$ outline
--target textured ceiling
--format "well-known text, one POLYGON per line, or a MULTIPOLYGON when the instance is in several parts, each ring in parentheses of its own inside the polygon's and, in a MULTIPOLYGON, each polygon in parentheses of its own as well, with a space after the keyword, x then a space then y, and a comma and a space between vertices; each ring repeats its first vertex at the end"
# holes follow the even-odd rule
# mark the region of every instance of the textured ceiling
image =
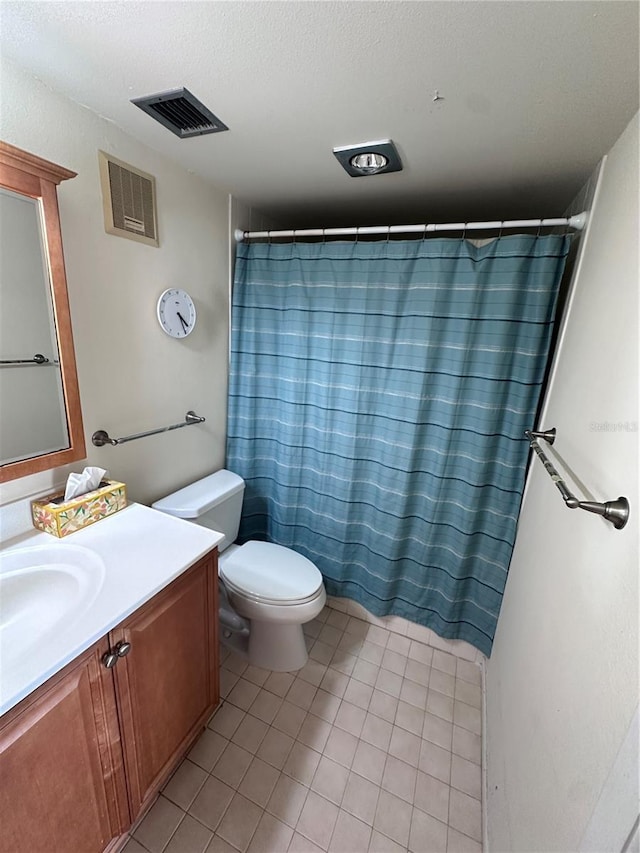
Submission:
POLYGON ((381 223, 559 215, 638 109, 638 2, 560 0, 513 2, 445 0, 441 2, 275 2, 12 2, 0 2, 0 45, 3 53, 55 89, 119 125, 130 134, 255 207, 292 226, 381 223), (128 102, 133 98, 185 85, 230 127, 230 131, 181 141, 128 102), (396 141, 405 171, 369 178, 350 178, 335 161, 332 147, 389 137, 396 141))

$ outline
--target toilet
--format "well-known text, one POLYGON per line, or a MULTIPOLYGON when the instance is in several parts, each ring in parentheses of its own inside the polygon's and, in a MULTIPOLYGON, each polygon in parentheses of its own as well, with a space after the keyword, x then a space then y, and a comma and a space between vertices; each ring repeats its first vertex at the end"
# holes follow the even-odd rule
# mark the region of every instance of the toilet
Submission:
POLYGON ((222 642, 241 653, 247 654, 250 664, 274 671, 294 671, 304 667, 308 658, 302 625, 316 617, 324 607, 326 598, 322 575, 313 562, 289 548, 261 541, 249 541, 242 545, 234 544, 239 528, 245 484, 241 477, 227 470, 220 470, 153 503, 153 508, 173 516, 189 520, 223 534, 224 538, 219 544, 219 617, 222 642))

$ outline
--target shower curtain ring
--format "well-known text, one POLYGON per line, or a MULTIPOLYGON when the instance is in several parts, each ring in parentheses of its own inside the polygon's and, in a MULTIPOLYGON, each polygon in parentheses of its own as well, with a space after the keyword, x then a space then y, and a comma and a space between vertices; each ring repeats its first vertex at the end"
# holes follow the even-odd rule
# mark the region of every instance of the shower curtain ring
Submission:
POLYGON ((500 223, 499 227, 498 240, 500 240, 501 239, 503 235, 503 231, 504 221, 501 220, 500 223))
POLYGON ((387 243, 390 243, 390 241, 391 227, 390 224, 387 228, 387 243))
POLYGON ((462 234, 461 238, 462 242, 464 242, 466 238, 467 223, 465 221, 463 224, 462 234))

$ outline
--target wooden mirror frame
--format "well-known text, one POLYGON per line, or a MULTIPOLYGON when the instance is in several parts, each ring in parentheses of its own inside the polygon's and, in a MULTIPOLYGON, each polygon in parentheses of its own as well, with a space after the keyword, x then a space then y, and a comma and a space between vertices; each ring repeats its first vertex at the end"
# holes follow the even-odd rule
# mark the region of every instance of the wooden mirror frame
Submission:
POLYGON ((62 181, 75 177, 76 173, 52 163, 0 140, 0 186, 19 194, 41 201, 44 243, 47 255, 54 318, 55 324, 69 442, 69 448, 32 457, 0 466, 0 483, 58 467, 86 457, 86 452, 68 298, 56 187, 62 181))

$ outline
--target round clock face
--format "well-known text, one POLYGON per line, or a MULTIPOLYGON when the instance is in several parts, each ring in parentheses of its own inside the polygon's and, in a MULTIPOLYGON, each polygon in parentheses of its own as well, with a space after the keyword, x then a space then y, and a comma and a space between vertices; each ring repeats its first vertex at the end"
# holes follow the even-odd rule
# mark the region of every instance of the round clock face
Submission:
POLYGON ((196 312, 194 304, 188 293, 181 289, 167 289, 161 295, 157 304, 157 312, 158 320, 163 330, 169 335, 176 338, 183 338, 190 334, 196 323, 196 312))

